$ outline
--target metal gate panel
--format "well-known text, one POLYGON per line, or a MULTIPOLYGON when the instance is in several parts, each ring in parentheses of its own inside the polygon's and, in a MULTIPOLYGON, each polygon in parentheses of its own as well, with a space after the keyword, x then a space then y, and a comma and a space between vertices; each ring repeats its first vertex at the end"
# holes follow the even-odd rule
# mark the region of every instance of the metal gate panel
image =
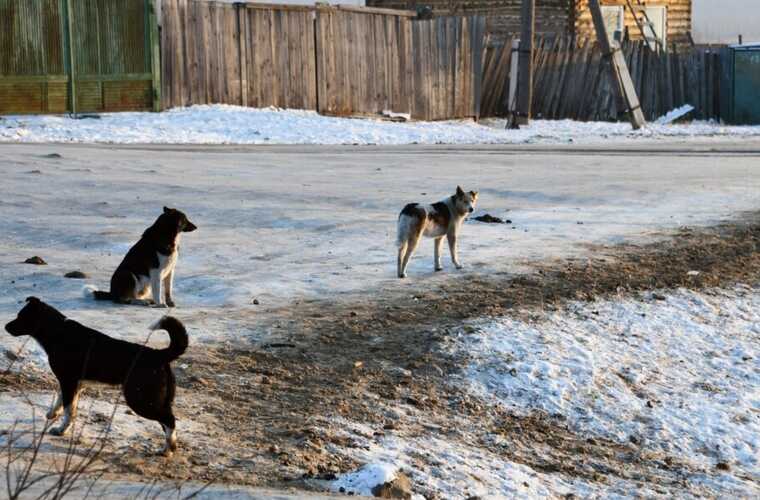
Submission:
POLYGON ((74 91, 76 98, 74 110, 80 112, 120 111, 127 110, 150 110, 153 102, 150 51, 150 32, 148 24, 147 2, 131 0, 69 0, 69 9, 71 32, 71 62, 74 91))
POLYGON ((68 77, 65 70, 64 59, 63 14, 59 0, 0 0, 0 114, 15 113, 62 113, 66 111, 68 97, 68 77))
POLYGON ((760 124, 760 47, 748 49, 736 50, 734 62, 734 124, 760 124))
POLYGON ((86 112, 142 110, 159 110, 160 68, 158 62, 158 30, 153 0, 0 0, 0 114, 86 112))

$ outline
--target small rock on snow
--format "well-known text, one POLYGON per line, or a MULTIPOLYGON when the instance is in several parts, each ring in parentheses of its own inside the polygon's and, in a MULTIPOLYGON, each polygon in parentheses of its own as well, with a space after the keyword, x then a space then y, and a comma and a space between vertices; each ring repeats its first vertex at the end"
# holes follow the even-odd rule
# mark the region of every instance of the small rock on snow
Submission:
POLYGON ((87 276, 84 272, 78 271, 72 271, 65 274, 64 277, 74 279, 84 279, 88 278, 88 274, 87 276))

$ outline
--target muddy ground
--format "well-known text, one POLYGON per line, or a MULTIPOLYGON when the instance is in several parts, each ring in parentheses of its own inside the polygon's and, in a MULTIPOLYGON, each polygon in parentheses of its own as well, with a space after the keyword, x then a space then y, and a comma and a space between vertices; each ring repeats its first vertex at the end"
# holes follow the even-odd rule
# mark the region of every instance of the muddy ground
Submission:
MULTIPOLYGON (((597 483, 618 477, 644 483, 664 493, 683 491, 690 470, 676 458, 647 452, 634 443, 621 444, 574 434, 559 416, 541 414, 515 415, 506 408, 488 404, 447 383, 448 377, 467 363, 442 348, 451 332, 460 331, 467 320, 500 315, 523 315, 558 307, 568 300, 587 300, 657 289, 726 287, 736 283, 757 283, 760 278, 760 213, 751 213, 734 222, 701 229, 684 228, 661 236, 658 242, 645 245, 594 246, 587 249, 589 257, 544 262, 530 275, 499 274, 462 280, 455 275, 433 289, 412 288, 404 291, 367 290, 364 294, 346 294, 335 300, 297 300, 280 308, 251 307, 250 311, 222 312, 253 330, 264 328, 278 333, 264 344, 252 343, 242 334, 239 341, 217 346, 193 346, 175 367, 179 388, 175 407, 179 420, 188 419, 205 428, 205 432, 181 437, 179 454, 168 460, 152 455, 159 442, 110 443, 101 455, 111 474, 142 480, 207 480, 270 487, 319 488, 314 480, 360 466, 341 450, 356 445, 336 431, 336 417, 367 425, 378 435, 391 432, 411 436, 446 434, 447 439, 481 446, 510 460, 543 472, 559 472, 597 483), (411 410, 401 413, 394 410, 400 406, 411 410)), ((0 390, 13 392, 53 390, 53 378, 35 373, 6 373, 0 376, 0 390)), ((89 395, 113 399, 115 391, 94 388, 89 395)), ((415 491, 434 497, 422 484, 415 491)), ((103 425, 98 418, 91 418, 93 425, 103 425)))

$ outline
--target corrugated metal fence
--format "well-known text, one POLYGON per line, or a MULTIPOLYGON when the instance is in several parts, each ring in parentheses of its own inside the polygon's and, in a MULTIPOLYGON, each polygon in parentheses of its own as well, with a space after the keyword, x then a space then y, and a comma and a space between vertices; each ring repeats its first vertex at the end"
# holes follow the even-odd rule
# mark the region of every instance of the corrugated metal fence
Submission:
POLYGON ((61 113, 69 111, 86 112, 157 109, 159 104, 158 33, 151 0, 0 0, 0 113, 61 113))
POLYGON ((309 7, 251 4, 222 4, 196 0, 164 0, 162 36, 163 108, 198 104, 219 103, 258 107, 272 106, 316 110, 324 114, 345 115, 372 115, 388 110, 430 120, 479 116, 481 67, 485 21, 476 16, 417 21, 410 12, 344 7, 309 7))

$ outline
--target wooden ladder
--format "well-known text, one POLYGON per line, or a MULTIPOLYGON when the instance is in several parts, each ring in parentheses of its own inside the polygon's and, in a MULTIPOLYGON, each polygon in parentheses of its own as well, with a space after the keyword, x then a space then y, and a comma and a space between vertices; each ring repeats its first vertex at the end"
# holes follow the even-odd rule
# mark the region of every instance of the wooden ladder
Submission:
POLYGON ((657 49, 664 51, 665 49, 663 43, 657 35, 654 29, 654 25, 651 21, 646 11, 646 6, 641 3, 641 0, 636 0, 636 7, 632 4, 631 0, 626 0, 626 4, 631 12, 635 22, 641 33, 644 40, 649 48, 654 51, 655 47, 652 47, 650 40, 645 30, 647 26, 650 30, 656 43, 657 49), (644 18, 644 22, 638 17, 637 13, 642 13, 644 18))

